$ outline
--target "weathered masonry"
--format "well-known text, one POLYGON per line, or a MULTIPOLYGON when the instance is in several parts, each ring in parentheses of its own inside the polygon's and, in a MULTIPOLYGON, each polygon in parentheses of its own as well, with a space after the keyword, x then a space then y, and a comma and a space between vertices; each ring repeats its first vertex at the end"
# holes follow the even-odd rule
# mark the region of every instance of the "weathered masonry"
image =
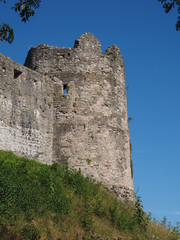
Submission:
POLYGON ((54 160, 63 163, 68 163, 69 165, 82 170, 83 175, 89 175, 106 185, 110 190, 112 187, 119 197, 126 195, 134 199, 133 182, 131 171, 130 142, 127 112, 125 78, 123 59, 117 46, 113 45, 108 48, 104 54, 101 51, 101 45, 99 41, 93 34, 85 33, 75 42, 74 48, 66 48, 43 45, 31 48, 25 62, 25 67, 0 54, 0 149, 11 150, 19 155, 24 155, 50 165, 54 160))

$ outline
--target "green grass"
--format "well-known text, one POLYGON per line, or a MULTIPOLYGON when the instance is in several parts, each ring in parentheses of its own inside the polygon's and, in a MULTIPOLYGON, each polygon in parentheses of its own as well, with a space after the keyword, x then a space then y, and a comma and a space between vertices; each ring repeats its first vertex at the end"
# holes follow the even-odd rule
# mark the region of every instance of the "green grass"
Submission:
POLYGON ((164 225, 151 222, 142 209, 139 197, 134 205, 127 202, 121 202, 111 193, 106 190, 99 184, 95 184, 91 179, 83 177, 80 171, 70 170, 65 166, 55 163, 52 165, 45 165, 29 159, 18 157, 11 152, 0 151, 0 240, 34 240, 38 239, 45 240, 49 240, 94 239, 101 239, 105 240, 117 238, 121 236, 125 239, 133 240, 150 239, 177 240, 179 235, 179 230, 168 230, 166 226, 164 225))

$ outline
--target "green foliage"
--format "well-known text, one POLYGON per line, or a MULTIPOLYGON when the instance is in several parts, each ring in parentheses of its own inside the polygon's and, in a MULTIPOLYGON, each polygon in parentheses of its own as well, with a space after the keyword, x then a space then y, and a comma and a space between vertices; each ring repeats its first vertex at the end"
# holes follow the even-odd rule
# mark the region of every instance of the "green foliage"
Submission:
POLYGON ((177 222, 175 227, 171 227, 173 230, 177 235, 180 234, 180 222, 177 222))
MULTIPOLYGON (((162 3, 165 13, 167 13, 172 10, 172 9, 177 7, 178 14, 180 14, 180 1, 178 0, 157 0, 162 3)), ((176 29, 177 31, 180 30, 180 16, 178 16, 178 19, 176 23, 176 29)))
POLYGON ((93 215, 93 208, 92 203, 91 205, 88 201, 86 202, 85 203, 85 208, 81 215, 81 221, 83 228, 87 231, 93 230, 93 219, 92 221, 93 215))
POLYGON ((48 103, 49 108, 51 108, 52 104, 53 103, 49 102, 48 103))
POLYGON ((111 221, 113 225, 118 227, 119 230, 123 230, 129 232, 132 230, 133 226, 132 209, 130 208, 125 209, 127 208, 123 205, 124 204, 120 205, 117 199, 113 199, 112 203, 110 207, 110 211, 111 221))
MULTIPOLYGON (((22 22, 24 22, 28 21, 31 16, 34 16, 35 12, 35 9, 38 9, 40 5, 41 1, 42 0, 24 0, 26 1, 21 0, 19 1, 17 1, 11 9, 12 9, 16 10, 14 11, 20 14, 19 15, 21 19, 22 22)), ((14 32, 12 28, 7 24, 4 23, 0 25, 0 40, 3 41, 7 41, 8 43, 12 43, 14 39, 14 32)), ((6 0, 0 0, 1 2, 6 3, 6 0)))
POLYGON ((149 219, 145 213, 143 209, 142 203, 140 198, 138 195, 137 198, 134 208, 134 215, 133 217, 136 223, 140 227, 141 231, 144 231, 144 233, 147 229, 149 221, 149 219))
POLYGON ((35 9, 39 8, 41 1, 42 0, 28 0, 24 1, 22 0, 15 3, 14 7, 11 8, 15 10, 15 12, 19 12, 19 16, 21 17, 22 22, 24 22, 28 21, 31 16, 34 16, 35 12, 34 9, 35 9))
POLYGON ((12 43, 14 39, 14 32, 12 28, 7 24, 1 24, 0 27, 0 41, 7 41, 8 43, 12 43))
POLYGON ((161 222, 161 225, 165 227, 166 227, 167 223, 167 219, 166 216, 164 216, 161 222))
MULTIPOLYGON (((108 206, 106 206, 101 198, 99 198, 98 194, 96 197, 95 195, 96 203, 94 206, 93 210, 94 214, 96 214, 98 216, 103 217, 107 217, 109 213, 110 208, 109 210, 108 206)), ((106 198, 107 196, 105 192, 102 197, 106 198)))
POLYGON ((31 240, 29 239, 35 240, 39 240, 41 238, 39 230, 33 225, 31 223, 30 225, 26 225, 22 230, 22 236, 26 239, 31 240))
POLYGON ((131 117, 129 117, 128 120, 129 123, 131 121, 135 119, 131 117))
POLYGON ((88 164, 92 163, 91 162, 91 159, 87 158, 85 159, 88 164))
POLYGON ((87 158, 83 159, 84 158, 77 158, 80 160, 85 161, 89 164, 88 165, 91 163, 91 159, 87 158))
POLYGON ((4 214, 10 219, 17 218, 17 215, 23 215, 27 219, 31 216, 40 215, 46 212, 50 211, 60 215, 67 214, 70 210, 71 205, 71 201, 65 188, 62 183, 54 173, 51 169, 51 166, 48 166, 31 161, 25 158, 20 158, 16 157, 13 153, 9 152, 5 153, 0 151, 1 158, 0 159, 0 215, 3 216, 4 214))
POLYGON ((112 54, 112 58, 115 60, 117 57, 117 55, 114 51, 112 54))
MULTIPOLYGON (((57 228, 56 236, 62 232, 59 239, 76 239, 72 236, 68 235, 69 229, 74 227, 77 234, 76 226, 80 226, 81 231, 85 232, 82 236, 88 236, 88 239, 113 239, 112 235, 115 229, 121 233, 123 232, 130 239, 152 239, 152 235, 157 237, 154 239, 164 239, 173 240, 178 239, 179 233, 179 225, 174 228, 172 233, 166 238, 161 237, 158 231, 152 230, 149 226, 149 221, 150 217, 146 216, 142 206, 139 196, 135 204, 131 204, 119 201, 113 194, 111 194, 99 184, 95 184, 90 178, 83 178, 80 170, 70 169, 57 163, 50 165, 45 165, 29 159, 16 156, 11 152, 0 151, 0 236, 6 236, 6 239, 22 239, 33 240, 42 239, 57 239, 54 236, 54 228, 57 228), (102 226, 98 226, 97 219, 107 222, 108 226, 111 230, 107 233, 102 233, 106 230, 101 230, 102 226), (66 234, 62 227, 64 221, 67 228, 67 238, 61 238, 66 234), (44 218, 45 223, 39 226, 37 222, 44 218), (52 222, 53 233, 47 229, 52 222), (104 236, 96 238, 92 234, 97 233, 104 236), (46 231, 46 238, 45 235, 44 228, 46 231)), ((160 226, 165 228, 166 222, 165 218, 160 226)))

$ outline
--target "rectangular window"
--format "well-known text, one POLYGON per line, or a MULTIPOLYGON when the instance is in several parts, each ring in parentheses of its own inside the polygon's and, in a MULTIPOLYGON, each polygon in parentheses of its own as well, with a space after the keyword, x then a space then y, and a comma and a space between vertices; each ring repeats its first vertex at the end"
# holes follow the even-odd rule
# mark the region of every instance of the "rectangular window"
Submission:
POLYGON ((69 85, 65 84, 63 86, 63 94, 66 95, 68 94, 68 86, 69 85))

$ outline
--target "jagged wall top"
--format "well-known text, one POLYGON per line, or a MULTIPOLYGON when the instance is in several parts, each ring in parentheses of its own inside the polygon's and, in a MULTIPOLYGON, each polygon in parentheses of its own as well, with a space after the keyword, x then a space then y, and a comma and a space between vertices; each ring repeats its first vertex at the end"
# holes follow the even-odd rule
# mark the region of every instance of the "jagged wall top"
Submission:
MULTIPOLYGON (((120 65, 123 69, 124 65, 123 60, 118 47, 115 45, 110 46, 103 55, 101 48, 101 43, 93 34, 89 33, 84 33, 79 39, 75 40, 74 48, 64 47, 58 47, 50 46, 45 44, 41 44, 36 47, 33 47, 30 49, 24 65, 34 70, 42 73, 46 73, 50 71, 61 71, 64 66, 71 61, 73 63, 71 67, 72 71, 75 67, 77 72, 83 70, 87 64, 90 66, 91 64, 95 65, 100 64, 105 65, 105 64, 112 65, 116 65, 114 66, 120 65), (77 66, 74 65, 79 64, 81 65, 79 70, 77 66), (108 62, 110 61, 110 64, 108 62)), ((67 72, 71 69, 66 69, 67 72)), ((96 71, 96 68, 93 69, 96 71)))
POLYGON ((32 158, 37 158, 41 161, 51 163, 52 160, 68 164, 76 168, 81 169, 83 174, 92 176, 98 181, 103 182, 109 189, 113 188, 117 192, 118 196, 126 194, 134 196, 133 187, 133 181, 131 172, 130 143, 126 99, 125 75, 123 61, 118 47, 115 45, 110 46, 103 55, 100 42, 93 34, 85 33, 75 43, 74 48, 66 48, 50 46, 42 44, 37 47, 31 48, 26 59, 25 65, 35 71, 28 69, 0 56, 2 68, 0 82, 0 113, 0 128, 4 129, 0 133, 0 148, 5 149, 12 150, 19 154, 25 154, 32 158))
POLYGON ((100 42, 93 34, 89 33, 85 33, 77 40, 75 40, 74 48, 78 48, 78 50, 80 50, 84 52, 88 52, 92 54, 93 52, 93 54, 97 54, 102 53, 101 50, 101 44, 100 42))

